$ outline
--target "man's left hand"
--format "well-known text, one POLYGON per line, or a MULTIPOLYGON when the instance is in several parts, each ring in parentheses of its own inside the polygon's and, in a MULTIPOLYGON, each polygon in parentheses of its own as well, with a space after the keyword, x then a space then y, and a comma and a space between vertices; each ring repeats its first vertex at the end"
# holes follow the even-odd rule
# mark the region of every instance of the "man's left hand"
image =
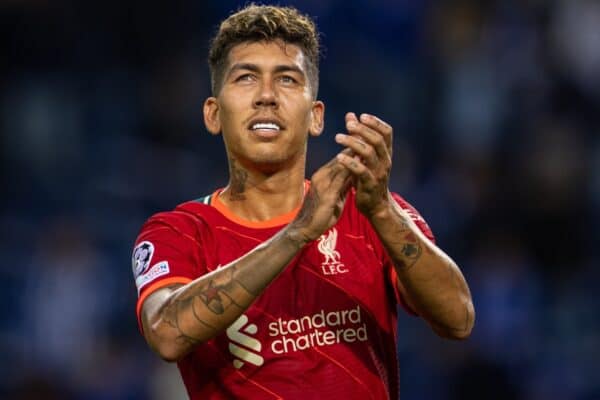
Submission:
POLYGON ((391 126, 377 117, 367 114, 361 114, 359 119, 354 113, 346 113, 346 127, 349 134, 337 134, 335 138, 336 142, 352 150, 355 156, 340 154, 337 157, 340 163, 346 167, 355 177, 356 197, 357 208, 369 219, 390 206, 390 197, 388 187, 389 176, 391 168, 392 156, 392 146, 393 130, 391 126))

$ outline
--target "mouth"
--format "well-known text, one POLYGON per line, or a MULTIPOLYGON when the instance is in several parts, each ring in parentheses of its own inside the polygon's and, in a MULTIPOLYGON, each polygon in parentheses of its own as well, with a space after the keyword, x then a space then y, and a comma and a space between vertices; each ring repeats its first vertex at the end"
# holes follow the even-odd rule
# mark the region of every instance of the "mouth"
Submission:
POLYGON ((252 121, 251 121, 248 127, 249 130, 256 135, 262 138, 273 138, 279 135, 280 132, 285 129, 283 125, 278 121, 273 119, 257 119, 252 121))

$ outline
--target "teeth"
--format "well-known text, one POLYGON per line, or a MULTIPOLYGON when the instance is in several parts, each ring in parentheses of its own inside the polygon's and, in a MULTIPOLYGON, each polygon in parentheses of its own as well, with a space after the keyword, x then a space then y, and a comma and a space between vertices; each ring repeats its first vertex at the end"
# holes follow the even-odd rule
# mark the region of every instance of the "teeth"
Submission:
POLYGON ((280 128, 277 124, 271 123, 257 123, 252 126, 253 131, 254 130, 261 129, 280 130, 280 128))

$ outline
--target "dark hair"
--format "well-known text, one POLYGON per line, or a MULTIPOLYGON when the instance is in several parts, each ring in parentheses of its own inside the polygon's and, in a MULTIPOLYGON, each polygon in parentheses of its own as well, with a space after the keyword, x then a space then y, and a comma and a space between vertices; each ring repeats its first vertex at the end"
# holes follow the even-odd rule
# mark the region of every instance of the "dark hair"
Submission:
POLYGON ((241 43, 249 42, 281 40, 285 43, 292 44, 299 46, 305 55, 307 74, 313 96, 315 99, 318 91, 319 57, 319 35, 314 22, 309 16, 300 13, 297 9, 290 7, 271 6, 251 4, 231 15, 221 23, 218 31, 211 43, 208 59, 211 77, 211 86, 213 95, 217 95, 222 87, 225 70, 227 66, 229 52, 235 46, 241 43))

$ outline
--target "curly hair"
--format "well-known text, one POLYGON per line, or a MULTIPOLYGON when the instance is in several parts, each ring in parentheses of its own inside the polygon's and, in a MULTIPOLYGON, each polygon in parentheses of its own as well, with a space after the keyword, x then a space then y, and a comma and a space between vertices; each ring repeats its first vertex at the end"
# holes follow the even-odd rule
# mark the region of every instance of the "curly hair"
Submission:
POLYGON ((297 45, 303 52, 305 56, 307 73, 313 97, 316 98, 318 90, 319 58, 320 53, 319 34, 314 22, 309 16, 302 14, 296 9, 292 7, 285 7, 250 4, 230 16, 222 22, 215 36, 211 42, 208 59, 211 77, 211 86, 213 95, 217 95, 222 87, 230 50, 236 45, 246 42, 270 41, 281 40, 285 43, 297 45))

